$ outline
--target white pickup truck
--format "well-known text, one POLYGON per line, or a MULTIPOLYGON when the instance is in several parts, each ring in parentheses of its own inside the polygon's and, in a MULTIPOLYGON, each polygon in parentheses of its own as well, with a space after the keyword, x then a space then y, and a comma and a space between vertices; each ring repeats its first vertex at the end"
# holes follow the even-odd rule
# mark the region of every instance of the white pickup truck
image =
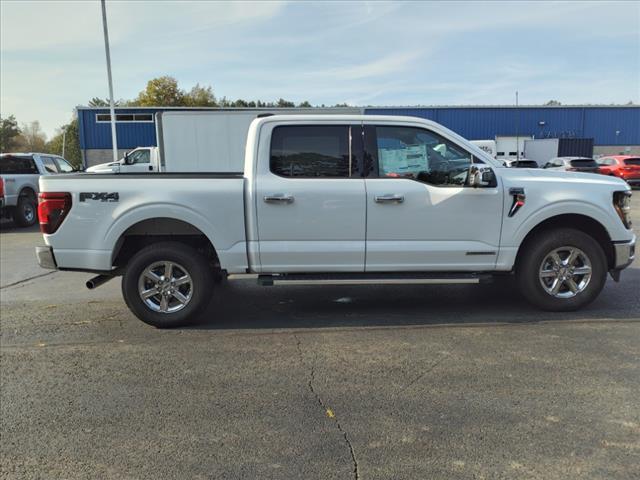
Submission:
POLYGON ((232 173, 83 174, 41 178, 39 211, 45 246, 37 247, 36 252, 41 267, 99 273, 86 285, 91 288, 122 274, 122 292, 128 307, 142 320, 157 327, 183 326, 208 306, 216 279, 226 274, 230 279, 254 275, 261 284, 391 284, 477 283, 497 275, 513 275, 525 298, 544 310, 574 310, 591 302, 602 289, 608 272, 618 281, 622 269, 632 263, 636 239, 630 225, 630 186, 618 179, 600 175, 506 168, 470 142, 434 122, 405 117, 346 115, 260 117, 252 122, 247 139, 244 172, 232 173))
POLYGON ((34 225, 37 221, 37 204, 38 182, 40 176, 74 172, 76 170, 62 157, 55 155, 43 153, 5 153, 0 155, 0 217, 7 217, 12 219, 16 225, 23 227, 34 225))

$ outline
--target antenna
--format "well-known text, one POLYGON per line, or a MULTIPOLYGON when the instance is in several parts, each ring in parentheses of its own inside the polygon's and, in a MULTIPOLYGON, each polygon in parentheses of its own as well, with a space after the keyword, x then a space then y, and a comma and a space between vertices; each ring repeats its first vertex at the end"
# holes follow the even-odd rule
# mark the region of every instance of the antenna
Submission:
POLYGON ((516 152, 517 156, 516 161, 516 167, 519 167, 520 152, 519 141, 519 123, 520 121, 518 95, 518 91, 515 91, 515 95, 516 117, 516 152))

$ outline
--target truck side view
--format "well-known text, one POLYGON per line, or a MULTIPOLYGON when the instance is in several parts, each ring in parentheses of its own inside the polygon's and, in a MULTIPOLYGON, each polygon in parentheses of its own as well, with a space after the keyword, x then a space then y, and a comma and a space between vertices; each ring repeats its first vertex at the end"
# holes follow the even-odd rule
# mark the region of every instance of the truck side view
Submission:
POLYGON ((257 118, 250 126, 246 144, 244 172, 228 173, 80 174, 40 178, 39 216, 45 244, 35 250, 42 267, 93 272, 99 275, 87 283, 90 288, 122 274, 122 292, 127 305, 138 318, 156 327, 176 327, 192 321, 208 306, 217 278, 223 275, 232 279, 255 275, 261 284, 392 284, 477 283, 496 275, 513 275, 524 297, 541 309, 563 311, 581 308, 594 300, 603 288, 608 271, 616 281, 634 258, 636 238, 630 226, 630 187, 620 179, 601 175, 507 168, 464 138, 434 122, 408 117, 345 115, 300 115, 257 118))

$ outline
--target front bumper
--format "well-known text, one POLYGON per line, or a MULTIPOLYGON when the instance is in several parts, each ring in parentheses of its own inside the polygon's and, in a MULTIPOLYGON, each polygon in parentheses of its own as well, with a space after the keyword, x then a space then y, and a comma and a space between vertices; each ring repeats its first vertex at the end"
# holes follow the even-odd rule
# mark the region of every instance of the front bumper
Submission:
POLYGON ((635 258, 635 251, 636 237, 634 236, 632 240, 625 242, 613 242, 614 254, 614 263, 613 270, 621 270, 625 268, 631 264, 635 258))
POLYGON ((40 267, 47 269, 54 269, 58 269, 53 251, 50 246, 36 246, 35 249, 36 256, 40 267))

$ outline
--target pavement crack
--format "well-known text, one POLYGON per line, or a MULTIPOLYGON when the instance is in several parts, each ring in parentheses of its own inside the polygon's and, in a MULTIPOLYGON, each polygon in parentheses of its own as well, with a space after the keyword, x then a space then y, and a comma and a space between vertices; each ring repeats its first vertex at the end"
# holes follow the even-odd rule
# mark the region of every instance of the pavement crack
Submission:
MULTIPOLYGON (((353 466, 354 480, 360 480, 359 468, 354 448, 347 433, 343 428, 338 418, 332 410, 327 406, 322 398, 314 388, 315 374, 315 369, 317 361, 317 352, 315 352, 310 368, 309 379, 307 384, 310 391, 314 396, 318 404, 321 408, 324 414, 328 416, 332 420, 343 437, 346 445, 347 445, 353 466)), ((304 355, 299 337, 294 332, 293 336, 296 341, 296 348, 300 357, 301 363, 306 366, 304 355)))
POLYGON ((11 287, 16 286, 35 279, 50 275, 57 272, 57 270, 53 270, 55 271, 52 271, 37 275, 24 279, 18 281, 10 284, 6 285, 0 287, 0 290, 6 289, 11 287))
POLYGON ((397 393, 401 394, 403 393, 435 369, 443 360, 449 356, 449 353, 444 353, 434 362, 425 370, 408 383, 404 388, 397 393))

